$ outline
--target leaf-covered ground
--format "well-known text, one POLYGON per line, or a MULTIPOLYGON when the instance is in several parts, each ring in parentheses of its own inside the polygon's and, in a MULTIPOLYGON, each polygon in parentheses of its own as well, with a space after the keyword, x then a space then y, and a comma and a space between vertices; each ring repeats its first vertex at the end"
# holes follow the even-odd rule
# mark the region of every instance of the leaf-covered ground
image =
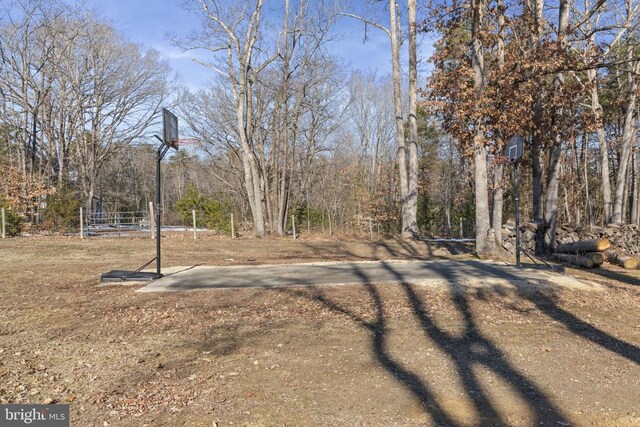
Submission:
MULTIPOLYGON (((153 256, 153 243, 147 239, 18 238, 0 241, 0 403, 70 402, 73 426, 376 425, 640 425, 640 291, 638 276, 615 269, 588 277, 605 285, 602 291, 561 290, 543 285, 526 292, 506 292, 491 287, 452 291, 427 289, 412 284, 303 288, 271 290, 254 289, 145 294, 136 293, 137 285, 98 286, 100 273, 117 268, 136 268, 153 256)), ((228 265, 359 259, 428 258, 467 256, 463 247, 438 248, 389 240, 379 242, 265 239, 190 239, 178 235, 164 239, 164 265, 228 265)))

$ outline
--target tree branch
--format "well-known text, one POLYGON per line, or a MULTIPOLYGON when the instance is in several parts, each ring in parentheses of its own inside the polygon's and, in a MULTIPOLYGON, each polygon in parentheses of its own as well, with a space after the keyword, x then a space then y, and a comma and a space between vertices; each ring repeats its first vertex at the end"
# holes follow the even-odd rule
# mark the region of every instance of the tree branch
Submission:
POLYGON ((390 37, 391 35, 390 30, 380 24, 377 23, 373 21, 357 15, 345 12, 337 12, 337 14, 342 16, 349 17, 359 20, 364 23, 370 25, 371 25, 383 31, 390 37))

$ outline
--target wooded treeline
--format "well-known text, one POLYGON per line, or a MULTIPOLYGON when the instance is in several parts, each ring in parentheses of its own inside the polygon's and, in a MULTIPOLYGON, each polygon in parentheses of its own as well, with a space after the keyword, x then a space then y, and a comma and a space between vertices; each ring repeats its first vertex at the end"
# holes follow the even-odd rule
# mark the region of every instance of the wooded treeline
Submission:
MULTIPOLYGON (((281 9, 265 12, 263 1, 249 1, 245 4, 193 1, 194 16, 202 18, 202 31, 176 36, 175 45, 210 52, 210 60, 198 60, 211 75, 211 86, 198 92, 176 91, 166 65, 155 52, 126 41, 98 16, 54 1, 26 0, 14 3, 4 11, 2 30, 2 67, 3 131, 0 161, 14 179, 3 184, 3 202, 27 222, 34 223, 53 205, 77 205, 76 197, 90 214, 98 198, 108 210, 143 211, 152 198, 153 150, 148 143, 150 134, 158 131, 158 108, 173 102, 181 119, 181 135, 199 137, 200 148, 170 157, 163 178, 163 209, 170 212, 192 190, 231 206, 237 215, 255 235, 286 234, 292 213, 310 229, 327 232, 375 229, 394 233, 401 230, 401 213, 417 201, 417 127, 410 125, 409 163, 414 164, 413 173, 401 175, 397 167, 399 132, 404 133, 403 101, 408 92, 398 92, 398 80, 371 72, 350 71, 331 53, 330 42, 338 36, 332 30, 338 15, 332 4, 304 1, 284 1, 281 9)), ((389 33, 399 56, 400 27, 389 33)), ((414 225, 407 232, 417 232, 415 205, 408 216, 414 225)), ((439 203, 434 201, 429 223, 436 223, 439 203)), ((387 10, 393 26, 399 16, 387 10)), ((415 96, 409 96, 411 108, 416 109, 415 96)), ((399 62, 394 65, 394 75, 400 75, 399 62)), ((416 75, 410 79, 415 95, 416 75)))
POLYGON ((266 8, 261 0, 243 2, 196 0, 191 3, 192 14, 202 21, 198 32, 174 35, 175 46, 200 53, 194 57, 211 77, 209 86, 196 91, 180 90, 161 54, 130 42, 94 14, 50 1, 23 1, 5 11, 0 35, 2 116, 0 142, 0 162, 7 178, 0 188, 1 202, 27 221, 34 222, 38 212, 57 198, 68 204, 75 197, 89 211, 97 197, 111 210, 145 210, 153 196, 154 149, 148 136, 158 131, 159 108, 171 105, 180 118, 181 136, 198 137, 200 145, 185 147, 168 159, 163 180, 163 208, 167 216, 191 203, 205 211, 203 199, 233 212, 246 229, 259 236, 289 233, 292 214, 304 230, 327 233, 377 230, 400 234, 407 238, 417 235, 475 236, 479 253, 499 250, 501 223, 513 216, 511 167, 491 161, 514 134, 526 138, 525 154, 522 164, 521 219, 539 222, 539 251, 551 250, 558 223, 584 226, 614 222, 640 224, 640 164, 636 134, 638 111, 638 1, 626 0, 601 2, 475 0, 442 2, 429 10, 412 0, 361 4, 283 0, 280 8, 266 8), (371 30, 389 36, 390 75, 353 70, 331 53, 339 34, 339 20, 362 22, 364 44, 371 30), (416 46, 420 33, 435 44, 432 58, 426 58, 416 46), (417 74, 419 60, 428 74, 417 74))
POLYGON ((526 138, 527 145, 523 168, 526 180, 525 219, 538 222, 537 252, 551 251, 555 245, 555 230, 560 222, 580 226, 614 223, 639 223, 639 181, 640 161, 637 144, 639 47, 638 42, 639 4, 635 0, 582 2, 569 0, 547 1, 542 0, 504 1, 473 0, 468 2, 449 2, 434 12, 433 21, 439 37, 433 58, 434 70, 427 89, 429 110, 435 112, 443 129, 459 141, 459 146, 473 161, 476 207, 477 250, 492 252, 496 245, 489 230, 495 230, 496 241, 500 242, 504 194, 504 166, 486 161, 488 155, 500 155, 507 140, 516 134, 526 138))
MULTIPOLYGON (((268 232, 284 235, 290 211, 297 206, 321 211, 330 224, 347 210, 350 224, 383 220, 387 229, 395 229, 397 213, 394 180, 399 185, 402 234, 408 236, 417 234, 416 214, 418 153, 417 146, 415 51, 416 25, 410 33, 414 55, 410 55, 409 92, 409 138, 405 142, 402 97, 400 88, 399 41, 398 19, 394 0, 390 6, 390 27, 374 24, 389 35, 392 58, 392 99, 376 94, 378 84, 374 76, 352 75, 347 81, 344 68, 332 55, 328 46, 334 35, 331 30, 339 10, 332 9, 333 3, 283 0, 280 12, 268 14, 262 0, 244 2, 242 7, 229 7, 229 3, 201 0, 197 11, 202 15, 202 29, 177 43, 185 49, 195 49, 209 53, 210 60, 200 62, 218 77, 211 89, 189 95, 182 113, 199 138, 212 146, 214 155, 224 158, 225 173, 234 181, 232 187, 242 189, 250 210, 255 234, 262 237, 268 232), (388 156, 392 138, 396 139, 398 177, 389 176, 395 164, 388 156), (348 185, 353 195, 348 199, 334 196, 341 185, 348 185), (392 114, 384 104, 394 101, 392 114), (344 151, 356 148, 353 158, 344 151)), ((409 9, 415 22, 415 2, 408 1, 409 9)))
POLYGON ((3 11, 0 32, 0 78, 1 114, 0 158, 3 169, 3 202, 29 221, 38 218, 38 209, 47 201, 43 198, 72 185, 86 207, 91 207, 93 198, 101 191, 98 185, 105 172, 104 166, 114 154, 140 137, 157 119, 157 113, 168 100, 171 93, 170 69, 157 52, 127 41, 108 24, 88 11, 49 1, 23 1, 10 4, 3 11))

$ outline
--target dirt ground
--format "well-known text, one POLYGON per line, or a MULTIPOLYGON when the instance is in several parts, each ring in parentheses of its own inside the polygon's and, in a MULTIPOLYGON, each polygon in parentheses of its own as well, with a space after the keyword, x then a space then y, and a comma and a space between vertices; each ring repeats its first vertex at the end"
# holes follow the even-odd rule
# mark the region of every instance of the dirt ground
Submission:
MULTIPOLYGON (((593 273, 569 271, 606 286, 600 291, 577 291, 542 285, 523 293, 491 287, 444 291, 409 284, 278 289, 255 289, 139 294, 133 285, 98 286, 100 274, 112 269, 134 269, 153 256, 153 241, 133 238, 93 239, 32 237, 0 240, 0 403, 71 403, 72 426, 383 426, 567 425, 640 426, 640 275, 615 269, 593 273)), ((470 257, 464 247, 438 247, 387 240, 379 242, 265 239, 192 239, 177 235, 163 240, 163 258, 165 266, 254 264, 342 260, 470 257)))

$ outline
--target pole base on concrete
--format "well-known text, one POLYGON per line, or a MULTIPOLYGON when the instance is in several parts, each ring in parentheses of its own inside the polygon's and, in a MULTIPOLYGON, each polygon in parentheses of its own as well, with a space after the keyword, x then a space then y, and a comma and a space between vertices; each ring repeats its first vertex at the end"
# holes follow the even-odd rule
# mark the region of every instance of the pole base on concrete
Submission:
POLYGON ((159 275, 155 272, 143 272, 120 270, 112 270, 112 271, 105 273, 101 275, 101 282, 122 282, 126 281, 137 282, 152 281, 162 277, 162 275, 159 275))

